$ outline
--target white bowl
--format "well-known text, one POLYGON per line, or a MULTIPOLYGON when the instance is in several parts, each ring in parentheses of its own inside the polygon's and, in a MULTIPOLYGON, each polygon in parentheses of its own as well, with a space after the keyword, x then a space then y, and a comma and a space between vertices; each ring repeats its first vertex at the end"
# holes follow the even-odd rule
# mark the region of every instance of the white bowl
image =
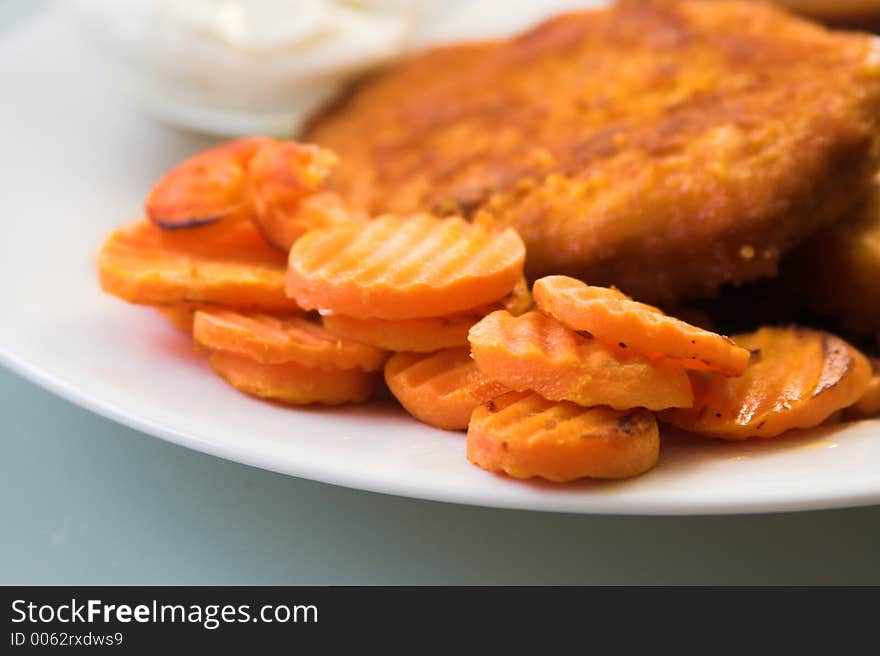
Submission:
POLYGON ((164 120, 188 128, 224 136, 238 136, 252 134, 295 135, 306 118, 321 105, 332 99, 351 78, 396 56, 410 47, 417 27, 437 10, 437 3, 414 0, 362 0, 356 3, 337 0, 77 0, 70 4, 77 19, 118 80, 147 110, 164 120))

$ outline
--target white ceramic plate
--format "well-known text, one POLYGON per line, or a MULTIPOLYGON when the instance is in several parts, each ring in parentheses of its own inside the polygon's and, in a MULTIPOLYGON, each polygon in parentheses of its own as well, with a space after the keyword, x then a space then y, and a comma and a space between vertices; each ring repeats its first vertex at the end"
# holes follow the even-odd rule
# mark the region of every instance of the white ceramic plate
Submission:
POLYGON ((107 230, 137 214, 146 189, 168 166, 207 143, 156 124, 126 104, 105 82, 62 19, 53 13, 0 37, 0 70, 4 102, 0 103, 2 194, 0 272, 0 362, 73 402, 117 421, 190 448, 275 471, 356 488, 428 499, 491 506, 585 513, 667 514, 754 512, 851 506, 880 503, 880 421, 770 440, 735 445, 666 438, 660 464, 654 471, 634 480, 612 483, 587 482, 563 487, 510 480, 481 471, 466 462, 463 435, 426 428, 389 404, 336 410, 288 409, 242 396, 212 374, 183 338, 153 311, 127 305, 98 291, 92 257, 107 230))

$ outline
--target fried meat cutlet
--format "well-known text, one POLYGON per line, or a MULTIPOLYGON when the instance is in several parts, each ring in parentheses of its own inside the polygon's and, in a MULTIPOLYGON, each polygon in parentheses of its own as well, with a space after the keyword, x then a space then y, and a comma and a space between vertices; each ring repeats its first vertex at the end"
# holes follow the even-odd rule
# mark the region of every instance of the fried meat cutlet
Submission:
POLYGON ((853 212, 838 223, 817 233, 793 254, 785 266, 785 281, 816 311, 834 318, 841 327, 862 335, 880 334, 880 176, 874 180, 870 193, 853 212))
POLYGON ((519 230, 528 247, 528 275, 570 274, 597 285, 615 284, 641 300, 660 303, 715 294, 720 285, 775 275, 779 257, 819 228, 831 224, 851 208, 868 185, 875 165, 875 136, 880 118, 880 56, 870 36, 834 32, 761 3, 626 1, 607 9, 559 15, 516 38, 437 49, 415 56, 361 82, 349 95, 314 120, 305 137, 338 152, 341 162, 331 183, 357 207, 374 213, 425 211, 471 216, 483 209, 519 230))

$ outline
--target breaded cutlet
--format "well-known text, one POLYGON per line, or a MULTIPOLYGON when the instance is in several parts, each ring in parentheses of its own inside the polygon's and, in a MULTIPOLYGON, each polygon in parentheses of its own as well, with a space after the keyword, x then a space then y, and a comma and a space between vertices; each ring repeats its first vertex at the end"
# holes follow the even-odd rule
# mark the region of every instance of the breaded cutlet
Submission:
POLYGON ((876 137, 880 112, 880 53, 869 35, 831 31, 770 6, 752 2, 673 2, 628 0, 606 9, 563 14, 511 39, 441 48, 416 55, 360 82, 345 98, 315 118, 304 137, 335 150, 342 161, 331 182, 355 207, 375 213, 429 211, 470 216, 483 209, 519 230, 528 247, 527 271, 531 277, 562 272, 598 285, 615 284, 638 299, 660 303, 713 295, 725 282, 735 284, 775 274, 780 256, 851 209, 867 189, 876 166, 876 137))
POLYGON ((795 293, 805 300, 813 310, 831 317, 843 328, 860 335, 875 335, 880 339, 880 175, 875 180, 867 197, 846 217, 836 224, 818 232, 792 254, 784 267, 784 283, 795 293))

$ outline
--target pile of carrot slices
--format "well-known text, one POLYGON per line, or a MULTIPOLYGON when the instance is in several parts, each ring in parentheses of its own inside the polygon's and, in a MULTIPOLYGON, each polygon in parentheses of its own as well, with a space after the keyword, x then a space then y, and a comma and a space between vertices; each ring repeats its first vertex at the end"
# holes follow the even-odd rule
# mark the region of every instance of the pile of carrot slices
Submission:
POLYGON ((837 418, 860 418, 880 414, 880 365, 835 335, 800 327, 768 327, 731 339, 668 315, 613 288, 596 287, 563 275, 537 279, 531 292, 522 274, 527 251, 517 232, 482 214, 473 220, 428 215, 367 217, 352 211, 325 186, 337 159, 329 150, 257 136, 225 144, 192 157, 168 173, 148 194, 145 217, 110 234, 97 256, 102 289, 131 303, 153 306, 192 337, 218 375, 246 394, 292 404, 343 404, 369 401, 382 380, 407 412, 423 423, 448 430, 467 430, 467 458, 477 466, 519 478, 539 477, 560 482, 583 478, 623 478, 641 474, 657 464, 660 448, 658 421, 701 436, 732 440, 775 436, 791 429, 812 427, 837 418))

